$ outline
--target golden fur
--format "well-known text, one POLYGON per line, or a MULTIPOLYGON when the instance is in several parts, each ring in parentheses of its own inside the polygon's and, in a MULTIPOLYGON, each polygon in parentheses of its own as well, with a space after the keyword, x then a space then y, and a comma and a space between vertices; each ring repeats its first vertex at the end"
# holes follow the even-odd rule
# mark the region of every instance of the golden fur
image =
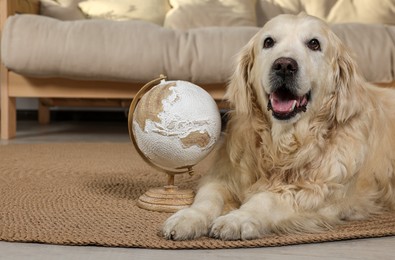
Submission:
POLYGON ((282 15, 270 21, 251 40, 240 53, 236 69, 227 91, 227 97, 232 108, 223 142, 218 150, 218 158, 211 173, 203 180, 192 206, 176 213, 166 221, 163 228, 165 238, 177 240, 192 239, 205 235, 226 240, 259 238, 272 232, 320 232, 344 221, 367 218, 372 215, 395 209, 395 90, 379 88, 366 83, 358 73, 355 63, 345 47, 324 22, 316 18, 302 14, 298 16, 282 15), (311 91, 311 98, 306 111, 289 120, 282 121, 275 119, 267 108, 270 81, 267 76, 272 63, 279 57, 291 57, 297 61, 300 68, 298 82, 301 91, 311 91), (313 37, 317 38, 321 45, 321 51, 310 51, 304 42, 313 37), (269 49, 262 49, 264 38, 268 35, 277 39, 276 45, 269 49))

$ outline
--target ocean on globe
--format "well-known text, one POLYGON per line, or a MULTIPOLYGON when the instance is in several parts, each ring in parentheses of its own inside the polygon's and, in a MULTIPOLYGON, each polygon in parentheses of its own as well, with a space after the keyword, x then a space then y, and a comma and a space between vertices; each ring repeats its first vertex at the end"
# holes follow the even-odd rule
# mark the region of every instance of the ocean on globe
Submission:
POLYGON ((221 120, 217 105, 209 93, 198 86, 186 81, 163 81, 154 87, 143 96, 137 105, 133 114, 132 130, 138 147, 151 162, 163 168, 172 169, 177 169, 192 166, 196 164, 206 156, 207 156, 212 149, 219 138, 221 130, 221 120))

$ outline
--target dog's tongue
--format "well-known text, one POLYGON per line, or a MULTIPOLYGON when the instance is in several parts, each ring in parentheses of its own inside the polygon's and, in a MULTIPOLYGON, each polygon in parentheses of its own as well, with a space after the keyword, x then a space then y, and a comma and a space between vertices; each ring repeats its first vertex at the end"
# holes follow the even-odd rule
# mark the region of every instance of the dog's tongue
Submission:
POLYGON ((288 113, 294 110, 295 106, 297 106, 298 101, 295 99, 290 99, 282 97, 275 92, 271 94, 270 97, 272 108, 275 112, 280 113, 288 113))

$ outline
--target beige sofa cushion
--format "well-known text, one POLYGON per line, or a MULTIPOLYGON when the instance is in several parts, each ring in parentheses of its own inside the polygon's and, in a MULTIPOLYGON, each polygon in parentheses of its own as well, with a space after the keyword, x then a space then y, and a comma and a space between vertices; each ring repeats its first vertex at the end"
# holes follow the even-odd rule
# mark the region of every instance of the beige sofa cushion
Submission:
POLYGON ((257 26, 255 6, 256 0, 170 0, 170 2, 172 9, 167 13, 165 21, 165 27, 176 29, 187 30, 193 28, 211 26, 257 26))
POLYGON ((259 29, 255 27, 242 27, 202 28, 185 31, 169 30, 151 23, 140 21, 126 21, 120 22, 100 20, 82 20, 66 22, 42 16, 32 15, 17 15, 8 18, 4 28, 1 46, 3 63, 10 69, 21 74, 39 77, 58 77, 139 82, 146 82, 155 78, 162 73, 166 75, 171 79, 188 80, 196 83, 223 83, 228 81, 233 69, 232 63, 236 54, 259 29))
POLYGON ((121 21, 134 19, 143 20, 155 23, 159 25, 163 25, 166 13, 170 10, 170 6, 168 0, 86 0, 79 3, 79 6, 85 15, 90 18, 95 18, 115 20, 121 21))
POLYGON ((318 17, 331 23, 348 23, 352 22, 359 23, 374 23, 395 24, 395 0, 357 0, 353 1, 349 0, 259 0, 260 11, 258 7, 259 24, 261 25, 268 20, 282 13, 296 14, 302 11, 318 17))
MULTIPOLYGON (((234 57, 240 50, 259 29, 258 27, 216 27, 191 29, 187 31, 171 30, 144 21, 131 21, 119 22, 99 20, 83 20, 67 22, 36 15, 16 15, 8 19, 3 30, 1 46, 2 60, 6 67, 20 74, 41 77, 59 77, 140 82, 146 82, 162 74, 168 75, 170 79, 188 80, 197 83, 226 83, 233 72, 234 57)), ((360 70, 367 80, 373 82, 389 82, 395 80, 395 26, 352 24, 332 25, 334 31, 353 51, 360 70)))
POLYGON ((360 24, 336 24, 332 26, 333 30, 339 37, 346 44, 353 54, 357 62, 360 71, 367 80, 371 82, 389 82, 395 80, 395 26, 387 26, 372 24, 368 25, 360 24))
POLYGON ((77 20, 84 19, 86 18, 79 8, 78 5, 79 1, 80 2, 84 0, 40 0, 41 3, 40 8, 40 13, 43 15, 55 18, 62 20, 77 20))

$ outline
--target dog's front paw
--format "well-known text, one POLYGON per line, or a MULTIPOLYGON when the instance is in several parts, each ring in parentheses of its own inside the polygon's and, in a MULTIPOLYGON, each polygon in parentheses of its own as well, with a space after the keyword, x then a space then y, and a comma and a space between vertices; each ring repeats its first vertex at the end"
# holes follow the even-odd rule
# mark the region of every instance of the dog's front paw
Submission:
POLYGON ((208 217, 202 212, 198 210, 192 208, 188 208, 179 211, 166 220, 163 226, 162 232, 163 236, 167 239, 176 240, 185 240, 194 239, 208 234, 208 217))
POLYGON ((262 227, 258 220, 248 212, 244 212, 240 210, 236 210, 226 215, 220 217, 215 220, 211 228, 210 235, 211 237, 224 240, 249 240, 258 238, 262 237, 262 227))

